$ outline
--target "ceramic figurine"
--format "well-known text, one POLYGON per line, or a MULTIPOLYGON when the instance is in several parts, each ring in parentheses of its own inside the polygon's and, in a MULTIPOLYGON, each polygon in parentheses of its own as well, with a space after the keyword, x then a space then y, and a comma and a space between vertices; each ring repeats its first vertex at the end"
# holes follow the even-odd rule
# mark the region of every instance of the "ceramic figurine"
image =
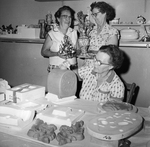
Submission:
POLYGON ((146 19, 142 16, 140 14, 137 18, 137 23, 140 24, 145 24, 146 23, 146 19))

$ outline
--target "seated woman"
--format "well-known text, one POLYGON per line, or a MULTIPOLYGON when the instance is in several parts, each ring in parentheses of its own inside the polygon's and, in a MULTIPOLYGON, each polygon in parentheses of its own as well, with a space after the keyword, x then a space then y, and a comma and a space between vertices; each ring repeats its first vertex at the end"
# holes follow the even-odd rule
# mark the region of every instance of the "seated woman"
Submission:
POLYGON ((92 101, 104 102, 112 99, 119 100, 123 100, 124 96, 124 90, 125 90, 123 82, 121 80, 114 70, 118 68, 122 65, 123 59, 123 54, 121 50, 115 45, 105 45, 101 47, 98 52, 95 56, 93 62, 90 63, 92 64, 86 64, 78 69, 78 73, 79 77, 83 80, 82 85, 82 87, 80 93, 80 98, 83 99, 87 100, 92 101))

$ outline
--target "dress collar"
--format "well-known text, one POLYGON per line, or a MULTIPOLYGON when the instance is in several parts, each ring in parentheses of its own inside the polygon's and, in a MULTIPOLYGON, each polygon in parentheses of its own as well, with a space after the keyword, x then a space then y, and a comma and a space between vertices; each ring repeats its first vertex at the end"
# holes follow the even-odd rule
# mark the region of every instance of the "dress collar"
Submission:
MULTIPOLYGON (((73 29, 69 27, 67 31, 66 35, 69 35, 72 31, 73 33, 73 29)), ((58 26, 57 26, 55 27, 54 28, 55 33, 56 32, 60 32, 58 28, 58 26)), ((63 34, 62 31, 61 33, 63 34)))
POLYGON ((106 81, 109 83, 111 83, 115 75, 115 71, 113 70, 110 75, 107 79, 106 81))
MULTIPOLYGON (((106 82, 111 83, 115 75, 115 71, 113 71, 115 70, 111 71, 111 73, 107 79, 106 82)), ((96 76, 96 74, 92 69, 91 74, 95 76, 96 76)))

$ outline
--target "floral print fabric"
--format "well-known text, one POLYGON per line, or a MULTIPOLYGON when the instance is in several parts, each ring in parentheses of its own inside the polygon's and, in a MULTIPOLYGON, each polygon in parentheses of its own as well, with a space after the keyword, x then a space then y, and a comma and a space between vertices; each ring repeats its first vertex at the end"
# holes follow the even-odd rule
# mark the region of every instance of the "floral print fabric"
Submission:
MULTIPOLYGON (((52 46, 51 44, 50 50, 53 52, 57 52, 61 49, 63 42, 64 44, 64 39, 65 35, 61 32, 59 30, 57 26, 52 29, 54 30, 49 31, 48 35, 49 35, 52 41, 52 46)), ((66 35, 71 43, 73 47, 77 48, 76 47, 77 37, 77 31, 71 28, 68 28, 68 30, 66 34, 66 35)), ((58 56, 52 56, 54 57, 49 57, 49 63, 50 65, 54 65, 58 66, 64 64, 65 61, 66 63, 66 59, 64 59, 58 56)), ((70 57, 72 58, 67 58, 67 60, 71 66, 73 63, 73 65, 76 64, 77 60, 76 62, 76 57, 70 57)))
POLYGON ((121 80, 115 72, 113 71, 106 81, 104 81, 101 85, 97 86, 97 80, 96 76, 92 74, 92 69, 89 65, 87 66, 82 66, 82 67, 78 69, 79 76, 83 79, 82 88, 80 92, 80 98, 83 99, 92 101, 105 102, 112 98, 116 98, 121 99, 124 97, 124 85, 121 80))
POLYGON ((96 27, 91 31, 90 36, 90 45, 89 50, 91 50, 98 51, 101 46, 104 45, 108 45, 110 38, 115 35, 118 35, 118 30, 114 28, 107 24, 106 23, 102 30, 98 35, 97 33, 97 29, 96 27))

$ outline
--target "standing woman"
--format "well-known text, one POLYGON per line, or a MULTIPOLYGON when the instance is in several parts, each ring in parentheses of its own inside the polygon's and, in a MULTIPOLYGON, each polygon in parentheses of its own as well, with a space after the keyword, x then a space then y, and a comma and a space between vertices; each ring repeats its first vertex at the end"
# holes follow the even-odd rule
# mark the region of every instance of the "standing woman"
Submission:
POLYGON ((49 58, 49 64, 48 69, 49 73, 52 69, 58 68, 63 69, 73 69, 77 68, 77 64, 76 53, 75 49, 77 49, 77 31, 72 28, 73 23, 74 19, 75 11, 71 8, 68 6, 64 6, 60 8, 59 8, 57 12, 55 14, 56 23, 57 25, 53 27, 53 29, 49 31, 41 50, 41 55, 44 57, 49 58), (69 54, 67 54, 69 49, 69 54), (64 51, 65 49, 65 53, 64 51))
POLYGON ((110 25, 109 26, 109 21, 113 20, 115 18, 116 12, 115 14, 115 9, 110 5, 108 3, 101 1, 103 2, 95 2, 90 5, 92 14, 91 14, 94 20, 96 25, 92 31, 91 30, 90 37, 91 37, 90 42, 89 53, 93 53, 93 54, 97 53, 97 52, 102 45, 110 45, 108 44, 118 45, 118 30, 114 28, 110 25))

